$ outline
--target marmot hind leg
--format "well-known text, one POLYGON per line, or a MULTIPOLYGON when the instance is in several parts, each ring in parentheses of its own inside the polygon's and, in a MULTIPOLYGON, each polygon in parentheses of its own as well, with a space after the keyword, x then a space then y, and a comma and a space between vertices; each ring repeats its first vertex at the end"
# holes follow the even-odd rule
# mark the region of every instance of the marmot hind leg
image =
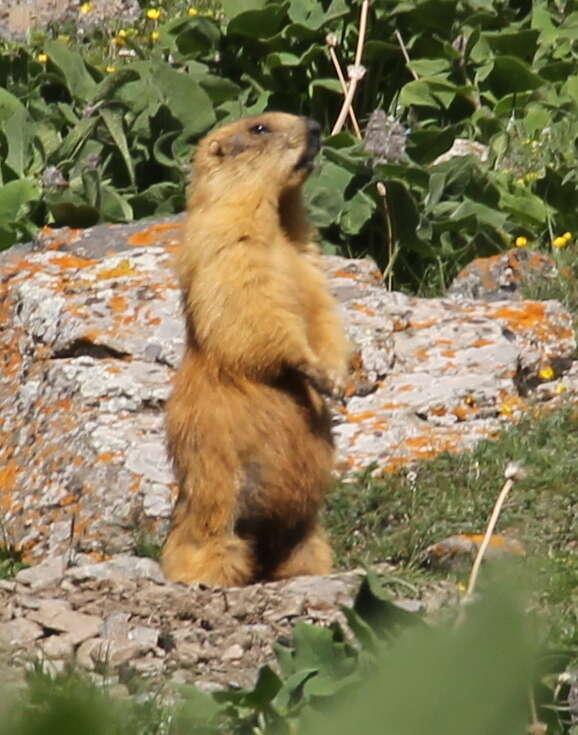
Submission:
POLYGON ((303 539, 291 550, 289 554, 267 577, 272 580, 278 580, 291 577, 306 575, 324 575, 332 572, 332 551, 325 530, 316 522, 303 539))

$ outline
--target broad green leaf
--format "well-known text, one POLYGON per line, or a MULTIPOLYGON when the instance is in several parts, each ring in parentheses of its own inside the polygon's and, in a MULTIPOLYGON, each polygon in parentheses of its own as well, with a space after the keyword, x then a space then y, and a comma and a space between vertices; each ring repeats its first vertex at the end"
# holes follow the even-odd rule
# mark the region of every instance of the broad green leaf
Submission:
POLYGON ((423 165, 426 165, 434 161, 437 157, 451 148, 455 138, 455 134, 452 127, 442 128, 432 127, 427 129, 417 130, 409 135, 406 150, 411 159, 423 165))
POLYGON ((535 53, 539 34, 537 30, 526 29, 513 32, 506 30, 486 32, 481 36, 486 40, 491 50, 497 54, 505 54, 510 56, 514 56, 531 61, 535 53))
POLYGON ((519 92, 536 89, 544 85, 544 81, 539 75, 532 71, 528 64, 516 57, 512 56, 497 56, 494 61, 494 67, 487 80, 491 89, 497 96, 502 97, 508 93, 519 92))
POLYGON ((450 69, 450 62, 446 59, 442 58, 440 59, 421 59, 410 62, 410 68, 417 74, 418 78, 425 77, 435 76, 450 69))
POLYGON ((259 10, 251 10, 237 15, 232 19, 227 28, 227 36, 239 36, 260 39, 270 38, 280 30, 286 20, 286 15, 285 6, 276 4, 270 3, 259 10))
POLYGON ((78 123, 68 134, 64 139, 61 144, 53 153, 48 162, 56 164, 61 160, 73 157, 78 150, 82 145, 92 134, 99 119, 98 115, 93 117, 81 119, 78 123))
POLYGON ((520 187, 520 189, 514 193, 510 193, 506 191, 502 191, 500 197, 500 207, 506 211, 516 216, 519 221, 531 226, 540 225, 544 225, 548 220, 550 210, 543 200, 527 189, 520 187))
POLYGON ((455 210, 452 215, 451 219, 460 220, 471 216, 475 217, 481 222, 486 223, 496 228, 502 228, 507 219, 507 215, 500 211, 465 197, 461 204, 455 210))
POLYGON ((108 185, 103 185, 101 191, 100 210, 102 220, 113 222, 129 222, 133 220, 133 212, 131 207, 126 198, 121 195, 112 187, 108 185))
POLYGON ((207 130, 217 121, 211 100, 209 96, 198 83, 186 75, 172 69, 168 64, 159 63, 154 70, 153 82, 158 90, 160 98, 164 100, 171 112, 182 124, 184 133, 188 135, 198 134, 207 130))
POLYGON ((5 162, 19 178, 25 176, 27 172, 27 163, 29 159, 29 148, 31 140, 32 126, 31 127, 29 116, 26 110, 23 108, 17 110, 8 118, 4 122, 3 127, 8 143, 8 152, 5 159, 5 162))
POLYGON ((31 201, 38 198, 39 194, 38 186, 25 179, 19 179, 8 183, 0 187, 0 225, 6 225, 17 221, 21 215, 26 204, 31 201))
POLYGON ((88 101, 92 96, 97 88, 97 84, 87 70, 85 63, 81 55, 76 51, 71 50, 66 43, 59 41, 48 41, 45 45, 45 50, 53 64, 59 68, 65 79, 69 90, 73 97, 84 102, 88 101))
POLYGON ((311 0, 290 0, 288 14, 292 22, 303 26, 312 31, 317 31, 328 22, 344 16, 350 12, 350 8, 345 0, 333 0, 326 11, 320 2, 311 2, 311 0))
POLYGON ((223 11, 227 17, 227 18, 232 19, 237 15, 249 11, 262 9, 267 4, 268 0, 222 0, 221 4, 223 11))
POLYGON ((339 224, 345 233, 351 235, 357 235, 363 228, 373 215, 376 208, 375 202, 372 198, 362 191, 358 191, 346 204, 342 212, 339 224))
POLYGON ((109 132, 125 163, 129 176, 132 185, 135 186, 135 177, 133 164, 126 137, 123 124, 123 114, 117 110, 105 107, 101 107, 99 112, 109 132))
POLYGON ((0 87, 0 122, 9 118, 13 115, 18 112, 22 114, 27 111, 21 101, 14 95, 4 88, 0 87))

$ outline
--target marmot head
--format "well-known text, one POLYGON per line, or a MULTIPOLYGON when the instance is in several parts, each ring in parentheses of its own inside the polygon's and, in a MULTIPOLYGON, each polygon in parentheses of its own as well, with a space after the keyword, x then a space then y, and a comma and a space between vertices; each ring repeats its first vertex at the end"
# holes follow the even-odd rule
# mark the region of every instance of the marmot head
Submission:
POLYGON ((234 186, 237 182, 248 183, 252 179, 258 178, 261 184, 279 193, 300 186, 312 170, 314 158, 320 147, 320 127, 318 123, 310 119, 289 114, 273 112, 244 118, 220 128, 206 136, 198 145, 195 161, 196 179, 208 184, 211 179, 218 182, 225 176, 228 185, 234 186))

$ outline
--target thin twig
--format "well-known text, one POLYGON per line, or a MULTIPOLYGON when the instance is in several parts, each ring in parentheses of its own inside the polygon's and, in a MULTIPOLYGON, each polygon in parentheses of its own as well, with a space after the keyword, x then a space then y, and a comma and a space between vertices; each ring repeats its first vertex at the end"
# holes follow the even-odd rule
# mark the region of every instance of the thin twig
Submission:
POLYGON ((498 519, 504 502, 515 481, 523 478, 523 472, 517 463, 509 463, 505 471, 506 480, 500 492, 496 501, 482 542, 479 549, 471 571, 467 589, 462 601, 465 603, 471 599, 477 580, 481 564, 490 542, 498 519))
POLYGON ((398 30, 395 30, 395 35, 407 65, 408 69, 416 81, 419 80, 419 77, 411 67, 411 60, 410 58, 403 40, 398 30))
MULTIPOLYGON (((346 96, 348 90, 347 83, 344 77, 334 46, 328 41, 330 56, 337 74, 344 96, 346 96)), ((348 109, 348 113, 354 129, 357 138, 361 141, 362 137, 360 128, 353 108, 350 106, 348 109)))
POLYGON ((361 65, 361 61, 365 39, 367 24, 367 20, 369 5, 369 0, 363 0, 360 17, 360 25, 354 66, 348 67, 348 73, 350 81, 348 86, 346 95, 339 115, 332 131, 332 135, 338 134, 342 129, 351 106, 358 82, 363 78, 365 70, 361 65))
POLYGON ((394 249, 393 230, 387 200, 387 190, 384 182, 377 182, 377 190, 382 202, 388 247, 388 262, 383 277, 384 283, 387 279, 387 287, 391 292, 393 277, 393 268, 400 248, 396 244, 394 249))

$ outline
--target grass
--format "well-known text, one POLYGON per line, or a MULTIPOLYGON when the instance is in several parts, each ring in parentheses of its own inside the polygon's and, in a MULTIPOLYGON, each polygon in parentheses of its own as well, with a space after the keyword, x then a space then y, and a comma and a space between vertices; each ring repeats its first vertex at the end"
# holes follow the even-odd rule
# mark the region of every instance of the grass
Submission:
POLYGON ((430 545, 457 533, 483 533, 503 480, 504 469, 511 460, 522 462, 528 476, 515 485, 500 517, 497 530, 522 542, 527 552, 525 567, 533 589, 537 590, 537 607, 544 612, 546 636, 552 643, 578 647, 578 440, 578 408, 567 407, 538 418, 530 415, 496 441, 482 443, 474 452, 457 455, 445 454, 408 472, 376 479, 367 473, 352 484, 341 483, 329 498, 324 520, 333 540, 338 567, 343 568, 389 561, 397 566, 399 575, 406 573, 448 577, 446 572, 423 570, 423 551, 430 545))

